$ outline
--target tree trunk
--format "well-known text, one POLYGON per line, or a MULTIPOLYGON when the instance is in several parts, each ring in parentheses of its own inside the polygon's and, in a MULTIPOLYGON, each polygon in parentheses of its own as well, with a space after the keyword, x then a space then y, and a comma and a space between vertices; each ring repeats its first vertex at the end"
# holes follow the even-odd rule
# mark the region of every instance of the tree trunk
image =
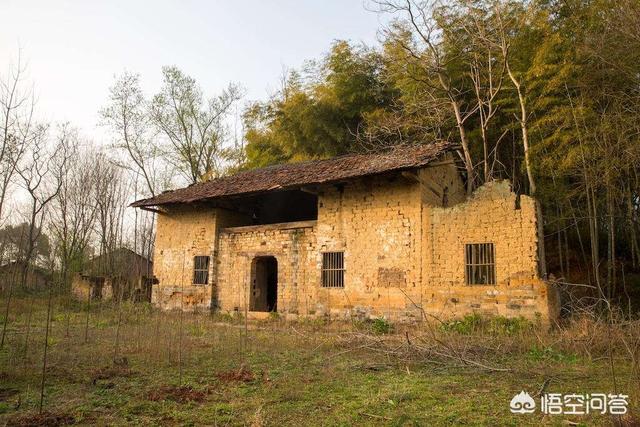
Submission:
POLYGON ((451 99, 451 104, 455 114, 457 126, 459 133, 463 152, 465 167, 467 174, 467 178, 466 189, 468 195, 472 193, 474 186, 474 168, 470 153, 468 139, 460 110, 460 106, 456 100, 451 99))
MULTIPOLYGON (((530 149, 528 133, 528 115, 525 98, 520 83, 515 76, 507 63, 506 67, 507 73, 516 89, 520 108, 520 116, 519 121, 521 129, 522 137, 525 166, 529 183, 529 190, 530 195, 537 198, 537 189, 531 166, 530 153, 530 149)), ((544 242, 544 224, 542 207, 540 202, 536 198, 536 210, 537 222, 538 244, 539 274, 545 280, 547 276, 546 261, 546 256, 544 242)))

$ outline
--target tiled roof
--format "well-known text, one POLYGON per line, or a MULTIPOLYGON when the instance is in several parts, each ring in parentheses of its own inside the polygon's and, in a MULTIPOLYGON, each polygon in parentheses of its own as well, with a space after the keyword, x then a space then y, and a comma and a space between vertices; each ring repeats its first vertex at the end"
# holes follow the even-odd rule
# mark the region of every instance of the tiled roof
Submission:
POLYGON ((154 197, 136 201, 130 206, 137 207, 145 207, 181 203, 187 203, 230 196, 296 188, 301 186, 327 183, 346 180, 359 177, 381 174, 386 172, 412 169, 425 166, 437 159, 444 153, 456 149, 455 145, 445 142, 431 143, 433 144, 399 146, 384 152, 361 154, 349 154, 329 159, 283 164, 239 172, 233 175, 191 185, 184 188, 165 192, 154 197))

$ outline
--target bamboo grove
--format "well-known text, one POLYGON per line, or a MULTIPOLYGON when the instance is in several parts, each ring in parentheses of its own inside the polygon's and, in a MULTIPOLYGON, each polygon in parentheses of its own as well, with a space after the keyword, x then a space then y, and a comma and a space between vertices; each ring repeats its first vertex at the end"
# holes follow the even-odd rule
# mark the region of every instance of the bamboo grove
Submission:
POLYGON ((640 283, 639 215, 640 203, 638 116, 640 109, 640 3, 635 0, 471 1, 463 0, 423 2, 380 0, 366 6, 389 19, 380 32, 380 47, 369 47, 336 40, 327 56, 283 77, 280 91, 267 101, 254 103, 245 111, 247 167, 326 156, 396 144, 419 143, 445 139, 459 143, 469 191, 491 179, 510 179, 517 193, 534 195, 540 201, 544 222, 548 271, 559 283, 576 282, 590 284, 595 296, 628 304, 640 283))

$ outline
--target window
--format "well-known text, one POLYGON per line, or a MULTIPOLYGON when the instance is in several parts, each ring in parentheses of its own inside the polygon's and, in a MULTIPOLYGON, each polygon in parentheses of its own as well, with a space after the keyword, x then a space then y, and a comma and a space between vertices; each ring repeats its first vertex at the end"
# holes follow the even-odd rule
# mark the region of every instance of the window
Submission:
POLYGON ((467 285, 486 284, 496 284, 495 259, 494 243, 478 243, 476 244, 465 244, 465 280, 467 285))
POLYGON ((208 280, 209 266, 210 256, 194 256, 194 269, 193 284, 208 284, 208 280))
POLYGON ((322 254, 322 287, 333 288, 344 288, 344 252, 326 252, 322 254))

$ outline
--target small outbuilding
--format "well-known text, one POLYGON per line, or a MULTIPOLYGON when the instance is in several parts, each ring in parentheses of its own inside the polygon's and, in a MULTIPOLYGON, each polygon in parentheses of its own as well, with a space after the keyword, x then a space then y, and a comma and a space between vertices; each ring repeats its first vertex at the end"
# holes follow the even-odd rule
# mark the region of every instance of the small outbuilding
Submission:
POLYGON ((92 300, 108 300, 113 298, 138 302, 150 302, 153 282, 153 262, 127 248, 122 248, 94 257, 86 265, 82 272, 75 275, 72 281, 72 292, 80 301, 86 301, 90 296, 92 300))

